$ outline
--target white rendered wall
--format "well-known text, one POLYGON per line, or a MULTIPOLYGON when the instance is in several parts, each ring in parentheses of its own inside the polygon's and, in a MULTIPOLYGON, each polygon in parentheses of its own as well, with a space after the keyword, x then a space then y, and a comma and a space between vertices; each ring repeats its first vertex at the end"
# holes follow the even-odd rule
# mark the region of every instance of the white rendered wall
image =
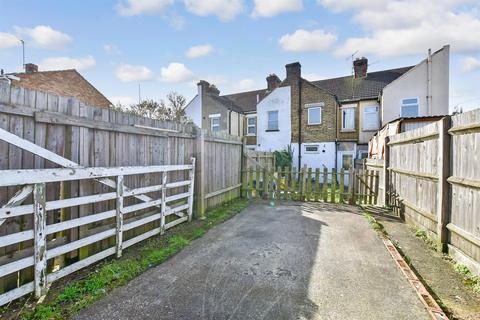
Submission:
POLYGON ((195 124, 196 125, 201 128, 202 124, 202 113, 201 100, 200 95, 196 95, 189 103, 185 108, 185 112, 186 116, 190 118, 195 124))
POLYGON ((264 151, 273 151, 285 149, 290 144, 291 140, 291 91, 290 86, 286 87, 280 87, 275 89, 257 105, 257 150, 264 151), (277 109, 278 113, 279 131, 267 132, 268 118, 267 111, 276 111, 277 109))
MULTIPOLYGON (((302 153, 301 166, 308 165, 306 166, 314 169, 318 168, 322 171, 325 165, 330 172, 332 168, 335 168, 335 152, 336 154, 335 142, 309 142, 302 145, 302 153), (309 145, 319 145, 319 153, 305 153, 305 147, 309 145)), ((298 168, 298 143, 292 143, 293 155, 292 166, 298 168)))

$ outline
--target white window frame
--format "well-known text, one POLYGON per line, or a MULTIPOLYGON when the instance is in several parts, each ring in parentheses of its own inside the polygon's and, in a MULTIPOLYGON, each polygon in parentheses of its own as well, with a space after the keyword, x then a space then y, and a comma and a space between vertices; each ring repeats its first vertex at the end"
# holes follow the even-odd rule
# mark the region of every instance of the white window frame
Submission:
MULTIPOLYGON (((377 130, 379 127, 379 106, 375 105, 367 105, 363 107, 363 114, 362 129, 366 131, 367 130, 377 130), (367 108, 376 108, 376 125, 373 127, 369 127, 364 124, 366 124, 366 120, 365 122, 367 111, 366 113, 367 108)), ((368 114, 372 114, 375 112, 368 112, 368 114)))
POLYGON ((320 148, 319 144, 304 144, 304 149, 305 147, 304 152, 306 154, 319 154, 320 152, 320 148), (318 149, 315 151, 308 151, 307 148, 309 147, 315 147, 318 149))
POLYGON ((211 132, 219 132, 221 128, 220 121, 221 115, 219 114, 211 114, 209 115, 210 123, 210 128, 211 132), (216 121, 218 118, 218 124, 214 124, 213 120, 215 119, 216 121), (215 127, 218 127, 218 130, 215 131, 213 128, 215 127))
POLYGON ((356 106, 354 105, 350 105, 346 106, 342 106, 340 109, 341 109, 341 131, 348 132, 355 131, 355 110, 356 106), (348 109, 352 109, 353 111, 353 127, 351 128, 345 128, 344 125, 344 111, 348 109))
POLYGON ((400 117, 405 117, 403 114, 403 107, 410 107, 416 105, 417 107, 417 113, 416 117, 418 117, 420 114, 420 101, 418 97, 411 97, 409 98, 403 98, 401 99, 400 110, 400 117), (416 103, 404 103, 405 100, 413 100, 411 99, 416 99, 416 103))
POLYGON ((256 136, 257 132, 257 116, 255 115, 248 115, 246 116, 247 120, 247 136, 256 136), (255 121, 255 123, 253 125, 249 124, 249 119, 254 119, 255 121), (252 127, 254 128, 254 133, 249 133, 249 128, 252 127))
POLYGON ((277 110, 270 110, 268 111, 267 112, 267 127, 266 131, 279 131, 279 111, 277 110), (276 112, 277 114, 277 127, 275 128, 271 128, 269 127, 270 119, 270 114, 276 112))
POLYGON ((307 124, 310 125, 320 125, 322 122, 322 108, 324 107, 324 103, 310 103, 312 104, 307 104, 305 105, 307 109, 307 119, 308 117, 307 124), (319 122, 311 122, 310 119, 310 111, 315 109, 319 109, 319 122))

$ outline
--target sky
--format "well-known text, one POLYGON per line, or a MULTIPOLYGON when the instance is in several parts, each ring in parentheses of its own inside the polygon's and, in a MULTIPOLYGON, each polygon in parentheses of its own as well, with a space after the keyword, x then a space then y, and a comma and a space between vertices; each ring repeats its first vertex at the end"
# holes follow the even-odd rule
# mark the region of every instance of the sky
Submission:
POLYGON ((267 75, 274 73, 283 79, 285 75, 285 64, 297 61, 302 64, 302 75, 310 81, 351 74, 352 56, 369 58, 369 72, 417 64, 425 57, 429 48, 435 51, 447 44, 451 46, 450 69, 450 109, 458 106, 465 110, 480 107, 480 0, 176 0, 93 0, 71 1, 0 0, 0 67, 7 72, 22 71, 22 48, 19 38, 25 41, 26 61, 39 65, 39 70, 51 70, 75 68, 113 103, 132 104, 139 100, 139 84, 142 99, 162 100, 169 91, 177 91, 189 100, 195 96, 197 80, 203 79, 215 84, 223 94, 265 88, 267 75))

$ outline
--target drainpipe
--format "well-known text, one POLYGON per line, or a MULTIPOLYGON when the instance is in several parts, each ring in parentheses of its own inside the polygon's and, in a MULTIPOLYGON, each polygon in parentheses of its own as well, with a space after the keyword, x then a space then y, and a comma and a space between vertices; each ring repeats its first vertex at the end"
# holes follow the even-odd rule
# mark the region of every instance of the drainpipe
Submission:
POLYGON ((432 74, 431 76, 432 68, 432 60, 431 49, 428 49, 427 66, 427 105, 426 112, 427 110, 426 116, 431 115, 431 105, 432 99, 431 90, 431 86, 432 74))
POLYGON ((338 172, 338 165, 337 167, 338 159, 338 115, 339 111, 340 103, 337 96, 335 95, 336 106, 335 107, 335 168, 338 172))
POLYGON ((228 130, 230 136, 231 134, 231 112, 233 111, 229 110, 228 115, 228 130))
POLYGON ((298 158, 298 168, 300 171, 301 167, 301 158, 302 158, 301 154, 302 136, 301 131, 302 133, 302 122, 301 93, 302 91, 301 78, 299 78, 298 83, 298 89, 299 93, 298 102, 298 144, 299 148, 298 153, 299 151, 298 158))

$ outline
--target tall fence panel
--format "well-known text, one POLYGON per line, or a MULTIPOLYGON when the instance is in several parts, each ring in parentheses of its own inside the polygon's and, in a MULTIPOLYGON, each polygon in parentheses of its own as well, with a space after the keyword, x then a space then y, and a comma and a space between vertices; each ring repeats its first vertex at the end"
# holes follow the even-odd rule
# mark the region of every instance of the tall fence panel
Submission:
MULTIPOLYGON (((475 265, 468 260, 472 260, 480 265, 480 109, 472 111, 452 116, 451 121, 452 125, 450 130, 452 147, 451 168, 451 176, 447 179, 451 187, 451 199, 449 223, 447 225, 450 234, 449 249, 451 253, 466 264, 475 265)), ((480 266, 477 265, 476 271, 480 274, 480 266)))
POLYGON ((439 134, 438 123, 434 123, 424 127, 414 130, 398 134, 390 137, 390 141, 387 145, 389 150, 389 164, 390 204, 400 209, 405 216, 405 220, 426 229, 433 237, 437 238, 437 225, 438 219, 437 215, 438 187, 439 176, 438 169, 441 164, 438 163, 439 146, 439 142, 438 138, 439 134))
MULTIPOLYGON (((184 125, 172 122, 149 119, 120 112, 110 109, 88 106, 73 98, 56 96, 43 92, 11 86, 7 81, 0 81, 0 128, 22 140, 18 145, 13 144, 0 139, 0 170, 57 168, 66 166, 99 167, 169 165, 190 164, 190 160, 195 154, 195 138, 193 125, 184 125), (34 144, 40 150, 36 153, 20 148, 25 142, 34 144), (49 161, 40 155, 45 152, 51 152, 49 161)), ((79 197, 111 192, 111 187, 96 183, 91 180, 75 180, 46 185, 45 201, 79 197)), ((45 218, 48 225, 85 217, 115 209, 115 201, 111 199, 106 201, 50 210, 45 218)), ((111 247, 113 239, 106 238, 86 246, 73 250, 49 260, 47 266, 49 271, 69 264, 73 261, 81 260, 111 247)), ((92 231, 108 226, 116 220, 112 217, 107 219, 49 234, 46 241, 58 244, 71 242, 91 236, 92 231)), ((17 243, 9 243, 0 247, 0 266, 4 265, 25 257, 34 247, 32 239, 26 239, 17 243)), ((0 277, 0 293, 11 290, 31 281, 35 275, 32 267, 28 267, 0 277)), ((7 236, 32 229, 34 222, 33 215, 11 217, 0 224, 0 237, 7 236)), ((33 204, 33 196, 29 195, 20 202, 10 201, 23 186, 0 186, 0 207, 5 208, 33 204)), ((124 177, 124 184, 130 188, 138 188, 161 184, 161 177, 157 174, 142 174, 124 177)), ((134 230, 128 230, 124 236, 128 237, 153 229, 156 221, 134 230)), ((187 179, 187 172, 178 171, 169 174, 169 182, 183 181, 187 179)), ((134 205, 139 201, 131 198, 125 199, 125 206, 134 205)), ((181 188, 169 190, 166 196, 180 192, 181 188)))
POLYGON ((478 274, 480 274, 480 133, 480 108, 469 112, 447 117, 439 121, 417 129, 391 136, 387 139, 385 159, 366 159, 364 163, 365 169, 379 169, 379 205, 388 205, 404 216, 407 222, 424 229, 447 251, 457 260, 467 265, 478 274))

